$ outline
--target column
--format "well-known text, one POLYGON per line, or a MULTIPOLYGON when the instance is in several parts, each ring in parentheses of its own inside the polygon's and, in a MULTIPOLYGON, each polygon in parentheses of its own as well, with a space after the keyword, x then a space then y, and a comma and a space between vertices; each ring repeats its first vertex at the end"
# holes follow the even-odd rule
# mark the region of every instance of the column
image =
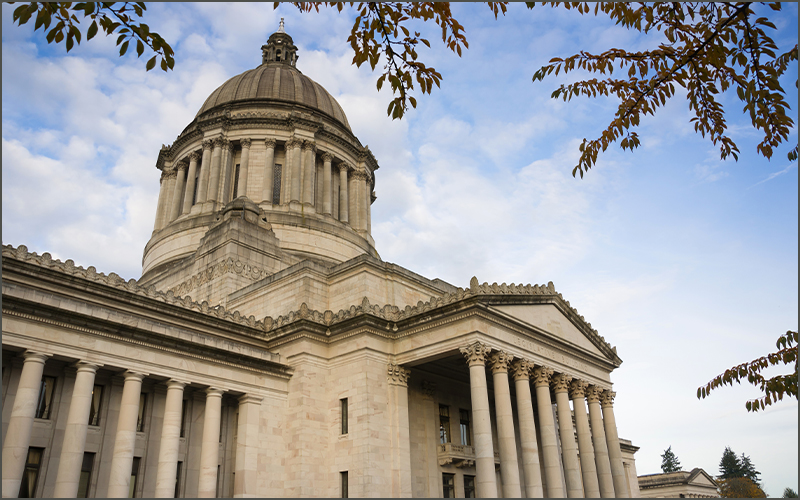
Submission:
POLYGON ((215 388, 210 388, 205 391, 207 392, 201 448, 200 467, 200 472, 198 484, 198 497, 207 498, 212 498, 216 496, 217 472, 219 457, 219 434, 221 418, 221 396, 226 391, 215 388))
POLYGON ((526 496, 530 498, 542 498, 544 494, 542 484, 539 456, 536 434, 530 385, 530 371, 533 367, 532 363, 523 359, 515 362, 512 368, 516 391, 518 416, 523 468, 526 488, 526 496))
POLYGON ((315 163, 315 143, 312 141, 305 141, 302 148, 303 154, 303 204, 307 207, 314 207, 314 195, 313 191, 315 183, 316 166, 315 163))
POLYGON ((262 397, 247 394, 239 398, 239 407, 236 452, 234 491, 234 497, 258 497, 258 462, 259 440, 259 425, 262 397))
POLYGON ((349 223, 349 216, 348 185, 348 164, 342 161, 338 166, 340 176, 339 205, 339 220, 344 223, 349 223))
POLYGON ((188 166, 188 162, 185 159, 177 164, 177 177, 172 198, 172 204, 169 216, 166 223, 169 223, 177 219, 181 212, 182 204, 183 200, 181 196, 183 194, 188 166))
POLYGON ((85 448, 87 431, 96 371, 100 365, 79 361, 76 365, 77 372, 68 414, 53 496, 57 498, 75 498, 78 490, 81 469, 85 448))
POLYGON ((480 498, 497 498, 497 490, 494 459, 494 452, 491 429, 488 392, 485 368, 485 363, 490 351, 488 346, 477 341, 472 344, 459 350, 467 359, 469 367, 472 410, 474 425, 473 429, 476 459, 476 496, 480 498))
POLYGON ((226 140, 224 143, 223 148, 221 164, 221 175, 220 186, 221 192, 218 199, 225 205, 229 202, 232 189, 231 183, 233 178, 233 153, 234 147, 231 141, 226 140))
POLYGON ((158 461, 156 481, 155 498, 173 498, 175 490, 175 482, 177 471, 180 432, 182 421, 183 394, 186 383, 172 379, 167 382, 167 391, 158 461))
POLYGON ((227 141, 222 137, 218 137, 213 140, 214 148, 211 157, 207 196, 207 201, 218 201, 219 184, 221 171, 222 150, 228 141, 227 141))
POLYGON ((111 498, 128 498, 129 490, 138 416, 138 410, 142 381, 146 375, 126 370, 124 374, 124 383, 122 397, 119 409, 119 416, 113 451, 107 496, 111 498))
POLYGON ((323 165, 323 184, 322 213, 326 215, 332 215, 332 177, 331 166, 333 158, 331 154, 326 152, 322 155, 323 165))
POLYGON ((569 403, 568 390, 572 377, 563 373, 553 376, 552 383, 556 399, 559 433, 561 440, 562 458, 567 490, 567 497, 572 498, 582 498, 584 495, 577 454, 577 448, 572 421, 572 415, 569 403))
POLYGON ((605 434, 608 447, 609 457, 614 488, 617 498, 625 498, 629 497, 628 487, 627 486, 618 435, 613 410, 613 401, 616 393, 605 389, 602 394, 601 399, 601 404, 605 434))
POLYGON ((388 371, 389 406, 391 426, 391 440, 392 460, 391 485, 392 497, 412 497, 410 443, 409 425, 408 394, 407 385, 410 372, 397 364, 389 363, 388 371))
POLYGON ((596 386, 590 386, 586 392, 593 443, 600 490, 600 493, 603 498, 614 498, 615 494, 607 443, 604 429, 600 405, 600 401, 603 389, 596 386))
POLYGON ((364 220, 365 222, 365 231, 371 235, 371 212, 372 196, 374 184, 374 172, 372 176, 368 176, 367 181, 365 185, 365 197, 366 195, 365 206, 364 220))
POLYGON ((191 152, 189 155, 189 164, 186 182, 186 187, 183 202, 182 213, 189 213, 193 204, 194 193, 196 184, 197 168, 198 160, 202 157, 196 152, 191 152))
POLYGON ((249 152, 251 144, 251 138, 245 138, 240 140, 240 144, 242 148, 242 153, 241 157, 239 175, 237 189, 237 197, 243 196, 247 196, 247 190, 249 166, 249 152))
POLYGON ((540 427, 541 445, 546 484, 546 496, 550 498, 564 498, 565 494, 562 483, 562 471, 558 455, 558 448, 550 394, 550 381, 553 373, 552 369, 542 366, 538 366, 533 371, 540 427))
POLYGON ((509 498, 521 498, 521 491, 513 418, 508 377, 508 368, 514 357, 506 352, 501 351, 491 356, 491 368, 493 376, 498 439, 503 496, 509 498))
POLYGON ((44 364, 49 355, 37 352, 27 351, 23 354, 24 362, 3 446, 2 459, 2 497, 7 498, 17 497, 24 472, 34 418, 38 403, 41 387, 44 364))
POLYGON ((202 159, 200 168, 199 183, 197 190, 196 204, 200 204, 206 201, 208 196, 209 173, 212 154, 212 149, 214 145, 214 140, 204 140, 202 143, 202 159))
POLYGON ((295 203, 295 207, 299 208, 298 204, 300 203, 301 197, 301 148, 303 141, 296 139, 291 140, 292 157, 291 180, 290 203, 295 203))
POLYGON ((569 394, 573 404, 578 443, 580 463, 585 497, 590 498, 600 498, 600 491, 594 453, 592 444, 590 427, 586 411, 585 393, 588 383, 582 380, 573 380, 570 386, 569 394))
POLYGON ((438 460, 438 446, 440 442, 440 437, 438 425, 439 414, 437 406, 435 402, 436 388, 436 384, 427 380, 422 382, 421 386, 421 390, 423 402, 423 409, 422 416, 424 424, 426 441, 428 445, 424 446, 425 474, 427 478, 428 491, 424 496, 434 498, 440 496, 442 489, 442 480, 438 460))
POLYGON ((280 204, 280 199, 274 202, 273 200, 274 188, 274 152, 276 144, 276 139, 265 139, 266 153, 265 171, 263 176, 262 201, 271 204, 280 204))
POLYGON ((154 231, 158 231, 163 228, 167 201, 168 197, 168 187, 169 185, 168 180, 170 175, 170 171, 166 169, 163 169, 160 178, 160 187, 155 220, 154 227, 154 231))

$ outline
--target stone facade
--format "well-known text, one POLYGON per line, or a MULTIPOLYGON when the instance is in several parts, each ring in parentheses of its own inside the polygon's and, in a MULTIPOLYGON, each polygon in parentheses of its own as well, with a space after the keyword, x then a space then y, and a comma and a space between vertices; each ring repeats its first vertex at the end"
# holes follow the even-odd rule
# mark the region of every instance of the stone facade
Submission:
POLYGON ((685 471, 644 475, 638 477, 641 497, 646 498, 719 498, 718 486, 715 480, 701 468, 696 468, 689 472, 685 471))
POLYGON ((369 231, 377 161, 352 133, 340 107, 326 91, 296 70, 297 48, 281 26, 262 49, 262 65, 226 82, 210 96, 193 122, 157 158, 161 187, 153 234, 144 251, 142 279, 128 281, 8 245, 2 248, 3 348, 3 496, 167 497, 472 496, 638 497, 633 445, 617 436, 610 373, 622 363, 615 350, 555 289, 554 285, 481 284, 474 276, 466 288, 430 279, 380 259, 369 231))

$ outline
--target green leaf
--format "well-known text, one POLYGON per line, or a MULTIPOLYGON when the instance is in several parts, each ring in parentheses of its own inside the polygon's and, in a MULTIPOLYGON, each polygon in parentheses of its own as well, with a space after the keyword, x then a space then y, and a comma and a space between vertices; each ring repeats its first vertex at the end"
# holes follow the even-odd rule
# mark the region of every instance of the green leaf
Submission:
POLYGON ((137 57, 139 57, 143 54, 144 50, 144 45, 141 40, 137 40, 137 57))
POLYGON ((129 41, 125 41, 120 48, 120 56, 123 56, 127 51, 129 45, 129 41))
POLYGON ((96 21, 93 21, 87 31, 87 40, 90 40, 97 34, 98 28, 96 21))
POLYGON ((148 71, 152 70, 155 66, 156 62, 156 57, 158 56, 153 56, 146 64, 146 71, 148 71))

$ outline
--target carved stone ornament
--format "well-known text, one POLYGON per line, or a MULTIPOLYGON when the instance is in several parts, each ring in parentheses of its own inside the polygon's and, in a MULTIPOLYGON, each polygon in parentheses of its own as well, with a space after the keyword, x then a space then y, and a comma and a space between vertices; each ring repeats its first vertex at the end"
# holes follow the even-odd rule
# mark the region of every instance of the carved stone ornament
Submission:
POLYGON ((274 149, 276 145, 276 140, 273 138, 268 138, 264 140, 264 141, 266 148, 270 148, 274 149))
POLYGON ((514 356, 508 353, 503 351, 499 351, 491 356, 491 365, 492 373, 507 373, 510 365, 514 358, 514 356))
POLYGON ((570 384, 572 380, 572 376, 562 373, 560 373, 552 377, 551 384, 555 393, 568 392, 570 384))
POLYGON ((477 364, 484 365, 491 350, 490 346, 477 341, 468 346, 460 348, 460 351, 467 359, 469 367, 477 364))
POLYGON ((340 162, 337 166, 340 172, 348 172, 349 169, 350 171, 350 167, 348 163, 344 162, 340 162))
POLYGON ((212 149, 214 145, 214 141, 210 139, 208 140, 206 140, 202 141, 202 149, 205 150, 210 150, 212 149))
POLYGON ((429 400, 433 400, 436 390, 436 383, 428 381, 423 381, 421 385, 421 389, 423 397, 429 400))
POLYGON ((512 365, 512 371, 514 380, 518 380, 523 379, 527 380, 530 378, 530 374, 533 368, 533 363, 527 360, 523 359, 517 359, 512 365))
POLYGON ((332 162, 333 158, 333 154, 332 156, 329 152, 324 152, 321 157, 323 161, 324 162, 328 162, 328 163, 332 162))
POLYGON ((365 181, 368 179, 368 175, 365 171, 357 170, 351 173, 351 178, 360 181, 365 181))
POLYGON ((240 140, 240 146, 243 148, 250 148, 252 140, 249 138, 244 138, 240 140))
POLYGON ((410 372, 401 366, 393 363, 388 363, 388 380, 390 385, 398 385, 406 387, 410 372))
POLYGON ((553 369, 543 366, 539 366, 533 369, 533 374, 534 384, 536 387, 543 386, 550 386, 550 380, 553 374, 553 369))
POLYGON ((601 407, 609 407, 613 406, 613 402, 616 395, 616 393, 612 391, 608 390, 603 390, 601 397, 601 407))
POLYGON ((194 151, 190 153, 189 153, 188 157, 190 161, 194 161, 196 163, 200 161, 202 157, 201 153, 199 153, 195 151, 194 151))
POLYGON ((184 158, 178 162, 176 169, 182 171, 188 169, 189 165, 189 163, 188 158, 184 158))
POLYGON ((599 403, 603 390, 602 388, 595 386, 589 386, 586 392, 586 398, 589 403, 599 403))
POLYGON ((303 143, 302 147, 303 151, 314 151, 316 150, 316 146, 315 142, 306 140, 307 141, 303 141, 303 143))
POLYGON ((226 139, 223 139, 222 148, 227 151, 230 152, 234 150, 234 146, 232 142, 226 139))
POLYGON ((588 386, 588 382, 578 379, 576 379, 571 382, 570 387, 570 398, 574 400, 575 399, 583 399, 585 396, 585 391, 588 386))

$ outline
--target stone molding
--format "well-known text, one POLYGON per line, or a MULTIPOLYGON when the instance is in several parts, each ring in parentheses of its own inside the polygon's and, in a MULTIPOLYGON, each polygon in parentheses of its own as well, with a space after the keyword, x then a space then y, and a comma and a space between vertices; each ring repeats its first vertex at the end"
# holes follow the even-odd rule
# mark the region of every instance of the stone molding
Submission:
POLYGON ((248 148, 248 150, 251 146, 251 142, 252 142, 251 138, 242 138, 244 139, 240 139, 240 146, 243 148, 248 148))
POLYGON ((530 374, 534 367, 533 363, 527 360, 523 359, 517 359, 512 365, 512 371, 514 380, 521 380, 519 379, 530 380, 530 374))
POLYGON ((603 390, 601 397, 601 407, 612 407, 614 399, 616 395, 615 391, 603 390))
POLYGON ((202 159, 202 154, 197 152, 198 151, 193 151, 187 155, 190 161, 198 162, 202 159))
POLYGON ((268 138, 263 140, 266 147, 267 148, 269 149, 270 148, 274 149, 276 145, 276 140, 273 138, 268 138))
POLYGON ((211 266, 178 285, 168 290, 177 296, 184 296, 206 283, 227 273, 232 273, 256 281, 264 278, 270 275, 268 271, 242 263, 241 261, 234 261, 230 256, 228 259, 211 266))
POLYGON ((490 357, 491 366, 491 370, 493 374, 498 373, 507 373, 510 365, 513 360, 514 360, 514 356, 504 351, 499 351, 494 354, 490 357))
POLYGON ((591 385, 585 392, 588 403, 599 403, 601 399, 604 389, 597 386, 591 385))
POLYGON ((585 393, 588 386, 588 382, 578 379, 574 379, 571 383, 569 389, 569 393, 570 399, 582 399, 585 397, 585 393))
POLYGON ((460 352, 464 355, 467 360, 469 366, 478 365, 478 364, 484 366, 490 352, 491 352, 491 348, 487 345, 476 340, 475 342, 465 347, 459 348, 460 352))
POLYGON ((410 371, 406 369, 399 365, 392 363, 388 363, 388 383, 391 385, 396 385, 406 387, 410 373, 410 371))
POLYGON ((546 386, 550 386, 551 378, 554 372, 551 368, 543 366, 539 366, 533 369, 533 375, 534 383, 535 387, 546 386))

